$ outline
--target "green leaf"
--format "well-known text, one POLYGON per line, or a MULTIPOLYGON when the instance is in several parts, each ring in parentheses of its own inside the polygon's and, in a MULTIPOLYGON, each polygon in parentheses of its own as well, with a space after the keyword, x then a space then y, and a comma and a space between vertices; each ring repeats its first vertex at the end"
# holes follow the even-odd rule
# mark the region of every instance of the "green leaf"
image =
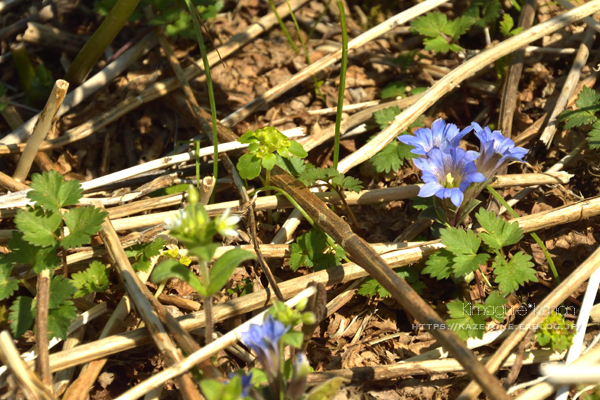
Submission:
POLYGON ((212 379, 204 379, 200 381, 200 387, 204 396, 207 400, 222 400, 223 394, 226 386, 222 382, 212 379))
POLYGON ((294 140, 290 140, 290 144, 288 148, 289 153, 290 153, 295 156, 300 158, 304 158, 308 156, 308 154, 300 143, 294 140))
POLYGON ((340 246, 336 245, 331 249, 327 243, 327 235, 321 230, 317 228, 313 228, 312 230, 305 233, 296 239, 296 243, 293 243, 291 247, 291 254, 289 263, 292 270, 297 271, 301 266, 310 267, 314 267, 315 271, 325 269, 339 264, 342 258, 345 257, 345 252, 340 246))
POLYGON ((500 23, 500 30, 502 34, 506 37, 509 37, 514 36, 522 32, 524 28, 520 27, 519 27, 513 30, 514 24, 514 22, 512 18, 509 14, 504 14, 503 19, 500 23))
POLYGON ((445 31, 447 23, 448 23, 447 16, 438 11, 434 12, 431 12, 412 21, 411 24, 411 31, 418 33, 427 37, 437 37, 441 33, 445 31))
POLYGON ((452 37, 455 42, 458 38, 469 30, 472 25, 476 22, 476 19, 468 16, 460 16, 447 24, 445 28, 445 32, 452 37))
POLYGON ((345 379, 341 377, 335 377, 315 387, 310 391, 306 400, 328 400, 332 399, 339 391, 345 379))
POLYGON ((289 173, 295 177, 297 177, 304 171, 306 167, 303 160, 297 156, 291 155, 288 157, 283 157, 277 154, 276 157, 277 158, 276 165, 289 173))
POLYGON ((270 171, 274 166, 276 162, 276 158, 275 154, 271 153, 264 156, 261 163, 262 165, 265 169, 270 171))
POLYGON ((237 168, 241 177, 244 179, 253 179, 257 177, 260 173, 261 169, 261 159, 254 154, 248 153, 240 157, 237 164, 237 168))
POLYGON ((446 228, 440 230, 441 238, 441 242, 446 245, 448 250, 456 255, 465 254, 476 254, 480 246, 481 241, 474 232, 455 228, 446 228))
POLYGON ((298 332, 296 331, 290 330, 282 336, 281 340, 283 344, 286 344, 298 349, 302 347, 304 336, 302 332, 298 332))
POLYGON ((593 129, 588 133, 588 137, 587 138, 589 145, 590 149, 595 150, 596 150, 600 149, 600 121, 596 121, 593 125, 593 129))
POLYGON ((382 89, 381 96, 382 99, 391 98, 395 98, 399 96, 404 96, 406 91, 407 84, 401 81, 397 81, 391 83, 387 85, 382 89))
MULTIPOLYGON (((358 294, 373 297, 377 295, 382 298, 391 297, 391 294, 373 278, 368 278, 361 286, 358 291, 358 294)), ((420 281, 418 273, 413 268, 403 268, 396 271, 398 276, 407 281, 416 292, 420 294, 425 285, 420 281)))
POLYGON ((484 253, 482 254, 464 254, 458 255, 453 258, 454 265, 452 266, 455 276, 459 277, 475 271, 479 269, 479 265, 485 264, 490 257, 489 254, 484 253))
POLYGON ((109 284, 109 275, 108 270, 105 265, 98 261, 93 261, 87 269, 71 275, 72 281, 77 290, 73 297, 78 298, 91 293, 102 292, 108 288, 109 284))
POLYGON ((340 174, 332 178, 331 182, 340 189, 344 189, 358 193, 362 190, 362 181, 353 177, 348 176, 344 176, 341 172, 340 174))
POLYGON ((452 262, 453 254, 446 249, 441 249, 441 250, 431 255, 426 262, 426 266, 421 273, 427 274, 439 280, 449 278, 452 274, 452 262))
POLYGON ((158 283, 171 278, 177 278, 187 283, 203 298, 208 297, 207 292, 199 278, 191 271, 177 261, 172 259, 169 259, 162 262, 154 268, 151 278, 153 283, 158 283))
POLYGON ((211 261, 216 250, 220 245, 217 243, 211 243, 207 245, 195 247, 190 250, 190 254, 195 256, 199 259, 207 262, 211 261))
POLYGON ((418 157, 418 155, 412 153, 411 151, 414 147, 398 141, 393 141, 384 147, 384 148, 369 160, 374 165, 376 170, 378 173, 396 171, 402 166, 404 165, 404 161, 407 160, 418 157))
POLYGON ((0 256, 0 300, 6 299, 12 296, 15 291, 18 290, 19 285, 17 279, 11 278, 12 268, 11 264, 7 258, 3 256, 0 256))
POLYGON ((91 236, 95 234, 101 229, 101 225, 108 214, 100 209, 92 206, 70 209, 64 216, 65 223, 69 230, 69 235, 64 238, 61 242, 61 245, 65 248, 73 248, 78 247, 84 244, 89 244, 91 240, 91 236))
POLYGON ((430 50, 438 52, 445 53, 449 51, 453 51, 458 52, 464 50, 460 46, 453 44, 449 43, 444 37, 440 36, 433 38, 427 38, 424 40, 425 48, 426 50, 430 50))
POLYGON ((482 209, 475 215, 478 221, 485 230, 486 232, 479 233, 479 237, 492 249, 499 250, 504 247, 518 243, 522 239, 523 235, 522 230, 517 222, 510 223, 502 219, 493 212, 482 209))
POLYGON ((447 307, 451 318, 446 321, 450 329, 454 330, 459 337, 464 340, 472 337, 481 339, 485 331, 485 325, 486 315, 478 309, 473 307, 471 303, 467 303, 460 301, 453 301, 447 304, 447 307))
POLYGON ((501 6, 500 2, 497 0, 473 0, 469 9, 468 9, 462 14, 469 17, 474 19, 476 25, 482 28, 492 24, 499 18, 501 6))
POLYGON ((34 208, 28 206, 26 210, 20 209, 15 216, 14 221, 18 229, 23 232, 23 239, 34 245, 44 247, 57 245, 58 229, 61 223, 61 213, 46 212, 38 206, 34 208))
POLYGON ((16 231, 12 233, 12 237, 8 242, 8 246, 11 251, 7 256, 7 257, 10 262, 30 265, 35 273, 39 274, 43 269, 53 269, 59 266, 61 262, 60 258, 56 256, 58 245, 44 248, 32 245, 23 239, 23 233, 16 231))
POLYGON ((134 271, 147 271, 150 266, 151 258, 160 255, 167 241, 161 238, 156 238, 154 241, 135 245, 125 250, 125 252, 128 258, 134 258, 135 262, 131 264, 134 271))
POLYGON ((49 171, 42 174, 33 174, 31 185, 32 190, 27 193, 28 198, 48 210, 57 211, 63 207, 76 204, 82 198, 83 189, 78 181, 74 180, 68 181, 64 181, 62 174, 56 171, 49 171))
POLYGON ((69 300, 60 305, 58 308, 49 309, 48 316, 48 339, 56 338, 64 340, 67 339, 69 327, 72 321, 77 318, 76 308, 73 302, 69 300))
POLYGON ((49 309, 56 308, 60 307, 66 302, 71 299, 73 295, 77 292, 77 289, 73 283, 70 279, 63 279, 63 275, 58 275, 53 277, 50 283, 49 309))
POLYGON ((322 181, 330 183, 338 188, 358 192, 362 189, 361 181, 352 177, 348 177, 331 167, 323 169, 314 167, 313 165, 309 164, 302 173, 298 176, 298 180, 305 184, 308 188, 319 181, 322 181))
POLYGON ((565 110, 559 114, 558 119, 562 121, 567 121, 565 125, 565 130, 583 125, 592 124, 596 122, 598 118, 594 115, 600 110, 600 95, 593 89, 584 86, 576 99, 575 103, 578 108, 577 110, 565 110))
POLYGON ((210 281, 207 290, 208 295, 212 295, 221 290, 231 277, 232 273, 238 265, 247 260, 255 259, 256 257, 255 253, 240 249, 232 249, 223 254, 214 264, 209 273, 210 281))
POLYGON ((483 312, 485 316, 501 322, 506 318, 506 312, 505 305, 508 301, 498 292, 494 290, 486 299, 484 305, 475 304, 475 308, 476 307, 483 312))
POLYGON ((552 311, 544 320, 536 333, 536 338, 541 347, 550 344, 552 350, 560 352, 564 351, 572 345, 576 332, 574 324, 565 321, 563 316, 555 311, 552 311))
POLYGON ((400 108, 396 106, 391 106, 393 107, 386 108, 382 110, 377 111, 373 113, 373 117, 375 121, 379 126, 381 130, 387 128, 393 121, 396 116, 401 112, 400 108))
POLYGON ((35 300, 32 298, 23 296, 19 296, 13 303, 10 308, 9 318, 11 330, 15 338, 21 337, 33 324, 35 317, 35 300))
POLYGON ((499 285, 501 292, 507 294, 516 290, 527 282, 537 282, 536 273, 533 263, 530 262, 531 256, 527 255, 522 252, 518 252, 507 262, 500 257, 497 257, 494 263, 494 273, 496 277, 496 281, 499 285))

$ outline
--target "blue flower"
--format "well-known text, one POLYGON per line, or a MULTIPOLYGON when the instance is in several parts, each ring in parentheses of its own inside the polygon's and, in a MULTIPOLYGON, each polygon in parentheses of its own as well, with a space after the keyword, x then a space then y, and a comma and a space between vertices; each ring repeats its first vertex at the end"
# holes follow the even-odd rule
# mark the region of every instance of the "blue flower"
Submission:
POLYGON ((279 356, 279 342, 281 338, 290 328, 274 318, 272 315, 268 315, 262 325, 251 324, 247 332, 242 333, 241 339, 243 343, 255 352, 266 373, 272 376, 276 376, 279 372, 280 357, 279 356))
POLYGON ((476 166, 479 172, 483 173, 487 179, 491 179, 495 173, 502 165, 511 161, 523 161, 523 157, 527 154, 528 150, 521 147, 516 147, 512 140, 502 135, 500 131, 491 131, 489 127, 482 128, 479 124, 473 121, 472 126, 475 131, 475 135, 480 139, 480 155, 476 162, 476 166))
POLYGON ((468 126, 461 131, 455 124, 448 124, 442 119, 438 119, 432 123, 431 129, 427 128, 421 128, 416 130, 414 135, 404 135, 397 137, 400 142, 416 147, 411 152, 415 154, 426 156, 429 151, 434 148, 438 148, 445 151, 449 148, 458 146, 460 139, 472 130, 474 126, 468 126))
POLYGON ((471 183, 486 181, 486 177, 478 171, 474 161, 478 153, 467 152, 457 147, 449 147, 446 152, 436 148, 431 149, 427 154, 428 158, 419 158, 413 160, 415 165, 423 171, 422 178, 425 183, 421 188, 418 197, 430 197, 434 195, 441 199, 449 198, 456 207, 460 207, 464 199, 464 191, 468 188, 471 183))

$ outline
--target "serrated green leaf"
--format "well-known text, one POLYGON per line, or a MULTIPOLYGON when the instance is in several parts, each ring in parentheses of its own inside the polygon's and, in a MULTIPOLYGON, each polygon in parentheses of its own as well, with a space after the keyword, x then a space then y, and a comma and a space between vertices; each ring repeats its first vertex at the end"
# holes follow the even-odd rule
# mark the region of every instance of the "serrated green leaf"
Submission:
POLYGON ((213 295, 222 289, 231 277, 232 273, 238 265, 247 260, 255 259, 257 257, 254 253, 241 249, 232 249, 223 254, 214 264, 209 273, 210 281, 207 290, 208 295, 213 295))
POLYGON ((501 291, 506 294, 510 293, 516 290, 527 282, 537 282, 536 273, 533 263, 530 262, 531 258, 532 257, 521 252, 517 252, 508 262, 499 257, 495 261, 493 267, 497 282, 501 291))
POLYGON ((394 98, 405 95, 406 91, 407 84, 401 81, 397 81, 391 83, 387 85, 382 89, 381 96, 382 99, 390 98, 394 98))
POLYGON ((462 276, 475 271, 479 269, 479 265, 485 264, 490 257, 490 255, 485 253, 480 254, 464 254, 456 255, 453 259, 453 263, 452 268, 454 273, 457 277, 462 276))
POLYGON ((202 393, 206 398, 208 400, 221 400, 226 389, 226 385, 219 381, 212 379, 202 379, 200 382, 200 386, 202 393))
POLYGON ((378 153, 369 160, 374 165, 376 170, 378 173, 396 171, 402 166, 404 165, 404 161, 407 160, 418 157, 418 155, 412 153, 411 151, 414 147, 398 141, 393 141, 387 145, 378 153))
POLYGON ((452 262, 453 254, 446 249, 441 249, 441 250, 431 255, 426 262, 426 266, 421 273, 427 274, 439 280, 449 278, 452 274, 452 262))
POLYGON ((47 247, 43 248, 38 246, 34 246, 23 239, 23 233, 16 231, 12 233, 12 237, 8 242, 8 248, 12 251, 7 256, 8 260, 14 263, 28 264, 32 267, 34 272, 38 274, 45 269, 53 269, 60 266, 61 260, 56 254, 58 246, 47 247))
POLYGON ((295 271, 301 266, 310 267, 314 267, 315 271, 326 269, 338 265, 343 257, 345 257, 345 252, 340 246, 336 245, 330 249, 327 243, 327 236, 324 232, 317 228, 313 228, 312 230, 305 233, 296 239, 296 243, 293 243, 291 247, 291 254, 289 263, 291 268, 295 271))
POLYGON ((73 297, 78 298, 91 293, 102 292, 108 288, 109 284, 109 277, 108 270, 105 265, 98 261, 93 261, 87 269, 71 275, 73 285, 76 287, 77 291, 73 297))
POLYGON ((0 256, 0 300, 6 299, 12 296, 15 291, 18 290, 19 285, 17 279, 11 278, 12 266, 9 260, 5 256, 0 256))
POLYGON ((340 174, 331 180, 334 185, 339 189, 345 189, 348 191, 352 191, 357 193, 362 190, 362 181, 353 177, 347 176, 340 174))
POLYGON ((70 279, 63 279, 63 275, 57 275, 52 278, 50 285, 49 309, 58 308, 71 298, 78 290, 70 279))
POLYGON ((449 251, 456 255, 467 254, 475 255, 480 247, 481 241, 474 232, 455 228, 446 228, 440 230, 441 240, 443 244, 447 246, 448 251, 449 251))
POLYGON ((33 324, 35 317, 35 300, 32 298, 24 296, 19 296, 13 303, 10 308, 9 318, 11 330, 15 338, 22 336, 33 324))
POLYGON ((418 33, 427 37, 436 37, 443 33, 445 29, 448 22, 447 16, 438 11, 434 12, 431 12, 412 21, 411 22, 411 31, 418 33))
POLYGON ((482 208, 476 215, 477 220, 485 230, 486 232, 479 233, 479 237, 492 249, 499 250, 505 247, 518 243, 523 238, 523 233, 518 223, 514 222, 510 223, 497 216, 494 212, 486 210, 482 208))
POLYGON ((485 27, 492 24, 499 18, 501 6, 500 2, 497 0, 473 0, 470 7, 462 14, 474 19, 476 25, 480 27, 485 27))
MULTIPOLYGON (((368 278, 361 286, 358 291, 358 294, 372 297, 376 295, 383 298, 391 297, 391 294, 373 278, 368 278)), ((419 295, 426 286, 420 281, 418 273, 412 268, 403 268, 396 271, 397 275, 408 282, 419 295)))
POLYGON ((540 328, 536 331, 536 338, 541 347, 550 344, 552 350, 560 352, 564 351, 570 347, 573 343, 573 338, 575 337, 576 331, 574 324, 569 322, 566 322, 563 316, 555 311, 552 311, 544 320, 541 324, 540 328))
POLYGON ((295 177, 297 177, 304 171, 306 167, 303 160, 295 155, 291 155, 288 157, 281 157, 280 155, 276 155, 277 159, 276 164, 278 166, 289 173, 295 177))
POLYGON ((83 189, 78 181, 74 180, 68 181, 64 181, 62 174, 56 171, 49 171, 42 174, 33 174, 31 185, 32 190, 27 193, 28 198, 48 210, 57 211, 63 207, 76 204, 82 198, 83 189))
POLYGON ((505 305, 508 301, 498 292, 494 290, 486 299, 484 305, 476 304, 475 307, 482 311, 484 315, 500 322, 504 320, 506 313, 505 305))
POLYGON ((445 28, 445 33, 451 36, 455 42, 458 38, 469 30, 472 25, 476 22, 476 19, 468 16, 460 16, 447 24, 445 28))
POLYGON ((14 221, 17 227, 23 234, 23 239, 31 244, 42 247, 53 246, 57 245, 58 229, 61 223, 61 213, 46 212, 38 206, 34 208, 28 206, 26 210, 20 209, 15 217, 14 221))
POLYGON ((461 339, 465 340, 469 338, 482 338, 485 331, 485 324, 486 316, 473 307, 470 303, 466 303, 461 301, 453 301, 447 304, 447 307, 451 318, 447 320, 447 324, 461 339))
POLYGON ((158 283, 171 278, 177 278, 189 284, 200 296, 204 298, 208 297, 207 292, 199 278, 190 270, 177 261, 172 259, 169 259, 162 262, 154 268, 151 278, 152 282, 158 283))
POLYGON ((595 114, 600 111, 600 95, 593 89, 584 86, 578 96, 575 102, 578 109, 574 110, 565 110, 559 114, 558 119, 562 121, 566 121, 565 128, 566 129, 594 123, 598 120, 595 114))
POLYGON ((500 30, 502 34, 506 37, 509 37, 514 36, 522 32, 523 28, 519 27, 513 30, 514 24, 513 18, 508 14, 504 14, 503 19, 500 23, 500 30))
POLYGON ((48 338, 50 339, 55 338, 65 340, 67 339, 70 323, 77 318, 76 308, 73 302, 69 300, 60 305, 58 308, 49 309, 48 316, 48 338))
POLYGON ((457 52, 463 50, 460 46, 449 43, 446 39, 440 36, 433 38, 427 38, 424 40, 425 48, 426 50, 430 50, 443 53, 447 53, 449 51, 453 51, 457 52))
POLYGON ((333 398, 339 391, 345 379, 341 377, 335 377, 315 387, 310 391, 306 400, 329 400, 333 398))
POLYGON ((257 177, 260 173, 261 169, 261 159, 254 154, 248 153, 240 157, 237 164, 237 168, 241 177, 244 179, 253 179, 257 177))
POLYGON ((144 246, 143 253, 144 257, 148 258, 149 259, 156 256, 160 255, 162 250, 166 244, 166 241, 162 238, 158 237, 160 238, 157 238, 153 241, 149 242, 144 246))
POLYGON ((69 235, 64 238, 61 242, 61 245, 65 248, 72 248, 81 246, 84 244, 89 244, 91 240, 91 236, 95 234, 101 229, 101 225, 108 213, 103 211, 99 208, 88 206, 71 209, 66 214, 65 212, 64 218, 66 226, 69 228, 69 235))
POLYGON ((401 111, 399 107, 395 106, 387 108, 377 111, 373 113, 373 117, 375 121, 379 126, 381 130, 385 129, 391 124, 394 119, 401 111))
POLYGON ((590 149, 595 150, 599 149, 600 147, 600 121, 596 121, 593 125, 593 129, 588 133, 588 137, 587 138, 589 145, 590 149))

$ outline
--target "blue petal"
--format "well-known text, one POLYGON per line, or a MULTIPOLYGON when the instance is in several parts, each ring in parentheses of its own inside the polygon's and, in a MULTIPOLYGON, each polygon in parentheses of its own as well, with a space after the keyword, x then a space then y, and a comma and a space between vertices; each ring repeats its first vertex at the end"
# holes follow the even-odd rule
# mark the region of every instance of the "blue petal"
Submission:
POLYGON ((432 183, 428 183, 421 187, 418 196, 423 198, 430 197, 436 194, 439 190, 444 188, 438 183, 436 182, 430 182, 432 183))
POLYGON ((464 198, 464 194, 463 193, 460 189, 456 188, 451 190, 451 200, 453 204, 457 207, 459 207, 462 203, 464 198))

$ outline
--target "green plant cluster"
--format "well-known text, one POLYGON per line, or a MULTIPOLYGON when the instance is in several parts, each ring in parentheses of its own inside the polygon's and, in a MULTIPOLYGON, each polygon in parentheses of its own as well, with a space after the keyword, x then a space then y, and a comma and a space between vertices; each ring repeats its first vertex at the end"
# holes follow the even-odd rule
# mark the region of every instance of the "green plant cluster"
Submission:
MULTIPOLYGON (((142 7, 152 6, 154 11, 157 15, 148 21, 148 24, 152 26, 165 26, 165 33, 175 38, 180 37, 192 40, 196 38, 191 16, 187 10, 183 1, 163 0, 141 0, 138 6, 131 16, 129 21, 138 21, 143 19, 142 7)), ((224 5, 223 0, 192 0, 202 20, 214 18, 224 5)), ((101 0, 96 2, 95 7, 96 12, 105 17, 116 3, 119 0, 101 0)))
POLYGON ((578 96, 575 102, 577 109, 573 110, 565 110, 559 114, 558 119, 564 122, 564 128, 567 129, 578 127, 588 130, 588 135, 587 140, 591 149, 596 150, 600 148, 600 121, 597 116, 597 113, 600 112, 600 94, 593 89, 584 86, 578 96), (581 127, 585 124, 586 128, 581 127))
POLYGON ((536 338, 538 343, 542 346, 550 345, 551 350, 561 352, 567 350, 573 343, 576 332, 574 324, 565 321, 564 316, 553 310, 550 315, 548 315, 542 323, 540 328, 536 332, 536 338))
MULTIPOLYGON (((504 251, 505 247, 517 244, 523 237, 523 231, 516 222, 509 223, 496 216, 493 212, 481 208, 475 216, 482 228, 482 232, 477 233, 456 228, 440 229, 441 241, 446 247, 430 256, 422 272, 440 280, 450 278, 471 280, 470 275, 479 270, 479 266, 491 262, 491 266, 497 287, 502 294, 494 295, 493 300, 489 296, 487 301, 493 301, 495 306, 498 298, 509 294, 529 282, 537 282, 536 273, 530 256, 520 251, 514 253, 511 257, 504 251)), ((456 301, 449 304, 450 315, 454 321, 462 319, 480 321, 491 316, 484 314, 476 314, 459 311, 465 309, 465 302, 456 301)), ((477 326, 466 331, 460 329, 460 324, 452 324, 459 327, 457 331, 462 337, 481 337, 484 331, 478 323, 471 321, 470 326, 477 326)), ((490 289, 495 290, 494 285, 490 289)))

